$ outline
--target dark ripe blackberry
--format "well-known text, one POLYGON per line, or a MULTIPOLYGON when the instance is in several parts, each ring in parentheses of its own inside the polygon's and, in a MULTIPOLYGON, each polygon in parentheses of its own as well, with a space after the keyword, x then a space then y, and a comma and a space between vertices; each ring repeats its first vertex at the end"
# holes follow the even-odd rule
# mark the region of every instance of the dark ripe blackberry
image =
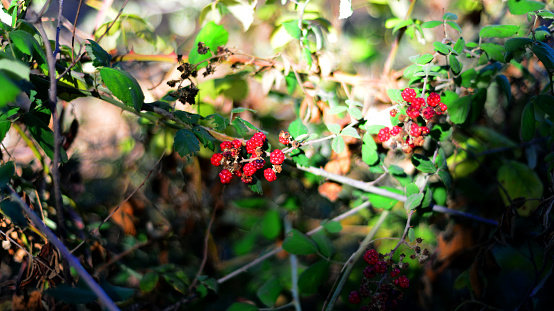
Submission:
POLYGON ((417 244, 422 243, 423 239, 418 237, 417 239, 416 237, 416 243, 419 243, 417 244))
POLYGON ((418 246, 415 247, 415 252, 419 254, 421 252, 421 248, 418 246))
POLYGON ((416 255, 415 254, 411 254, 410 257, 410 259, 415 259, 416 257, 416 255))
POLYGON ((427 250, 426 247, 423 251, 423 255, 428 256, 429 254, 428 248, 427 250))
POLYGON ((376 276, 376 272, 374 266, 367 266, 363 271, 364 276, 369 279, 374 278, 376 276))
POLYGON ((360 287, 359 291, 360 295, 362 298, 366 298, 371 296, 371 290, 369 285, 367 282, 363 282, 360 287))

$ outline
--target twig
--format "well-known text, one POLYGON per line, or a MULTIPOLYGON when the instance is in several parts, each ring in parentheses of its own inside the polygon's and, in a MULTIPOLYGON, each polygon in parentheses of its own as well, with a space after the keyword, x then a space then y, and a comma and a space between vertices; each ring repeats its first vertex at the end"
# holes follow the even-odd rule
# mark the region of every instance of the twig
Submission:
POLYGON ((72 34, 71 50, 71 54, 72 62, 74 59, 74 50, 75 34, 77 26, 78 19, 80 14, 80 12, 82 5, 83 0, 79 0, 79 4, 77 10, 75 18, 73 25, 72 34))
MULTIPOLYGON (((300 299, 299 295, 298 282, 298 260, 296 254, 290 254, 289 260, 291 267, 291 290, 293 302, 296 311, 301 311, 300 299)), ((292 229, 292 225, 291 221, 288 216, 284 218, 285 233, 288 233, 292 229)))
POLYGON ((147 245, 152 242, 151 240, 148 240, 143 242, 134 245, 130 248, 117 255, 113 257, 107 262, 98 268, 95 269, 95 276, 98 277, 99 273, 108 267, 134 251, 142 247, 147 245))
POLYGON ((11 193, 13 198, 18 201, 22 209, 27 215, 36 228, 47 236, 49 242, 53 244, 57 248, 60 253, 76 271, 81 277, 81 278, 98 297, 100 301, 107 309, 112 311, 119 310, 115 304, 108 296, 105 292, 94 280, 90 275, 82 266, 77 258, 72 255, 62 242, 58 238, 38 217, 20 196, 9 186, 9 190, 11 193))
POLYGON ((333 310, 334 305, 344 285, 349 277, 351 271, 354 265, 362 255, 363 251, 367 249, 368 245, 372 242, 373 238, 377 232, 380 227, 389 215, 390 211, 388 210, 384 210, 379 217, 377 221, 370 231, 361 243, 357 251, 354 253, 343 267, 341 271, 340 280, 337 285, 332 291, 332 296, 327 298, 322 309, 322 310, 329 311, 333 310))
MULTIPOLYGON (((348 177, 331 173, 320 168, 308 167, 297 165, 298 169, 344 184, 349 185, 364 191, 376 194, 404 202, 407 200, 406 196, 373 186, 370 182, 364 182, 349 178, 348 177)), ((467 218, 487 224, 494 226, 499 224, 494 220, 484 218, 471 214, 451 209, 437 205, 432 205, 432 210, 439 213, 448 214, 467 218)))
POLYGON ((55 61, 56 57, 60 50, 59 47, 59 38, 61 30, 62 17, 63 5, 64 0, 58 0, 59 2, 58 15, 56 32, 55 49, 53 53, 53 57, 55 61))

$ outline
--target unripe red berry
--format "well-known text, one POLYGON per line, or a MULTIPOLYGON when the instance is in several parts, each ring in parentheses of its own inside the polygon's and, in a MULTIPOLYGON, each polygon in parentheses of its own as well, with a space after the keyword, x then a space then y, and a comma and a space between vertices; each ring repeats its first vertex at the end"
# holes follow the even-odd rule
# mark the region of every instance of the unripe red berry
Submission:
POLYGON ((276 180, 276 175, 272 168, 268 168, 264 170, 264 177, 270 182, 272 182, 276 180))
POLYGON ((405 100, 407 102, 412 102, 413 98, 414 100, 416 96, 416 94, 415 90, 408 88, 407 88, 402 91, 401 95, 404 101, 405 100))
POLYGON ((223 158, 223 154, 219 153, 216 153, 212 155, 211 160, 210 160, 212 165, 217 166, 221 165, 221 162, 223 158))
POLYGON ((447 106, 443 103, 440 103, 438 104, 442 112, 445 112, 447 110, 447 106))
POLYGON ((434 107, 438 105, 440 101, 441 100, 439 95, 437 93, 431 92, 433 93, 430 93, 427 99, 427 104, 432 107, 434 107))
POLYGON ((381 142, 384 142, 390 139, 390 129, 388 127, 384 127, 386 128, 381 129, 378 134, 378 137, 381 142))
POLYGON ((419 108, 417 108, 412 105, 411 105, 407 108, 406 113, 408 116, 409 117, 415 120, 419 115, 419 108))
POLYGON ((262 144, 264 140, 265 142, 266 136, 263 132, 258 132, 256 133, 255 133, 253 137, 255 137, 261 141, 262 141, 262 144))
POLYGON ((417 137, 421 135, 421 127, 419 127, 416 123, 412 123, 410 130, 410 135, 414 137, 417 137))
POLYGON ((396 116, 398 111, 396 109, 392 109, 391 111, 390 109, 390 115, 391 117, 395 117, 396 116))
POLYGON ((425 100, 419 96, 412 101, 412 106, 413 106, 418 110, 425 105, 425 100))
POLYGON ((279 142, 285 145, 288 145, 290 143, 289 138, 290 138, 290 134, 288 132, 282 131, 281 132, 279 136, 279 142))
POLYGON ((397 135, 401 132, 402 128, 398 126, 394 126, 391 130, 391 132, 390 130, 392 136, 396 136, 397 135))
POLYGON ((234 147, 234 148, 239 149, 242 147, 242 142, 239 140, 233 140, 232 143, 234 147))
POLYGON ((359 291, 352 291, 349 295, 348 299, 351 304, 359 304, 361 302, 361 298, 358 292, 359 291))
POLYGON ((223 141, 220 145, 221 150, 224 151, 227 149, 229 149, 233 148, 233 144, 229 141, 223 141))
POLYGON ((272 151, 270 155, 270 162, 275 165, 279 165, 283 163, 285 158, 285 156, 283 152, 279 149, 276 149, 272 151))
POLYGON ((232 179, 233 175, 229 170, 225 169, 219 173, 219 175, 221 183, 225 184, 230 183, 231 179, 232 179))
POLYGON ((430 129, 428 127, 424 126, 422 126, 421 129, 421 135, 425 136, 429 134, 430 134, 430 129))
POLYGON ((428 107, 424 109, 422 114, 423 118, 427 119, 428 120, 432 118, 435 114, 434 108, 428 107))
POLYGON ((252 176, 256 171, 256 167, 251 163, 246 163, 243 168, 243 174, 246 176, 252 176))

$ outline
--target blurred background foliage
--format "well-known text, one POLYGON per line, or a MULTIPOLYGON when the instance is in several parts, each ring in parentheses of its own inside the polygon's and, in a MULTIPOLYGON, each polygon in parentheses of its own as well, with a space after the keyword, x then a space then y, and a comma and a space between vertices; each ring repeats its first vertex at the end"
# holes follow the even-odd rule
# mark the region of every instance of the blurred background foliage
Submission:
MULTIPOLYGON (((71 206, 78 221, 69 223, 67 245, 71 250, 84 240, 79 234, 93 232, 118 204, 122 207, 75 251, 95 277, 121 289, 120 308, 136 310, 228 310, 251 310, 238 302, 249 302, 265 310, 286 305, 293 299, 289 254, 283 251, 219 285, 217 280, 283 243, 286 221, 303 233, 369 199, 373 206, 340 221, 340 230, 320 231, 318 240, 327 246, 326 253, 298 256, 298 274, 311 269, 300 283, 300 304, 304 310, 320 310, 333 289, 341 268, 375 224, 384 206, 392 212, 379 229, 372 246, 384 254, 395 246, 405 227, 406 213, 400 202, 387 200, 297 169, 289 160, 274 183, 263 182, 263 194, 255 193, 236 180, 225 186, 219 181, 218 170, 209 163, 213 151, 202 146, 196 157, 183 157, 173 151, 175 130, 137 116, 101 100, 85 97, 64 104, 63 124, 67 132, 73 119, 79 120, 78 136, 67 152, 71 159, 61 169, 65 205, 71 206), (207 263, 192 287, 203 258, 207 263), (213 213, 213 226, 206 234, 213 213)), ((291 33, 304 2, 223 0, 213 1, 129 1, 105 37, 100 38, 123 5, 123 1, 85 1, 79 16, 77 49, 88 39, 96 40, 118 65, 138 79, 148 102, 162 101, 171 89, 164 83, 179 76, 173 53, 187 55, 194 48, 195 35, 211 21, 223 26, 229 34, 227 47, 242 57, 242 61, 220 63, 211 77, 198 77, 199 95, 195 106, 175 102, 176 109, 207 116, 216 113, 229 118, 234 107, 249 108, 238 115, 267 133, 271 146, 278 146, 278 133, 299 117, 303 119, 310 132, 324 135, 327 123, 349 124, 350 117, 326 112, 348 99, 364 103, 363 117, 375 124, 387 124, 390 101, 386 90, 406 88, 408 79, 401 79, 403 70, 412 63, 408 56, 434 52, 432 43, 445 37, 441 27, 421 30, 407 26, 389 72, 383 72, 401 23, 410 10, 411 0, 352 0, 353 15, 339 20, 339 1, 311 0, 303 12, 307 41, 300 45, 291 33), (271 66, 277 61, 290 71, 271 66), (304 47, 318 57, 307 56, 304 47)), ((412 219, 413 233, 432 254, 429 260, 421 265, 412 260, 407 273, 411 283, 397 309, 403 310, 462 310, 487 309, 546 310, 554 302, 543 288, 552 288, 551 246, 550 208, 539 216, 520 215, 501 193, 498 176, 526 180, 529 170, 507 167, 505 163, 528 167, 544 189, 530 197, 537 199, 530 211, 548 206, 542 198, 551 195, 551 170, 543 159, 551 147, 533 144, 522 145, 519 130, 523 105, 550 81, 535 59, 502 68, 511 83, 512 100, 507 100, 498 84, 488 89, 483 112, 455 130, 451 140, 442 142, 453 178, 450 190, 438 179, 429 180, 433 203, 500 221, 498 228, 420 208, 412 219), (494 148, 505 148, 495 153, 485 153, 494 148)), ((327 141, 306 150, 305 166, 324 167, 327 171, 370 182, 395 166, 378 184, 400 190, 418 178, 408 156, 378 146, 380 164, 369 169, 361 157, 361 141, 347 138, 345 152, 335 153, 327 141)), ((442 19, 445 12, 456 13, 461 33, 449 28, 448 36, 478 42, 480 29, 487 24, 527 24, 525 16, 510 15, 503 1, 447 0, 416 1, 410 16, 419 22, 442 19)), ((54 210, 40 173, 41 165, 12 127, 4 142, 4 160, 15 159, 17 175, 35 185, 39 192, 28 192, 31 201, 42 201, 49 226, 54 226, 54 210)), ((18 305, 11 289, 24 269, 24 252, 9 243, 1 252, 2 309, 31 307, 29 300, 18 305)), ((348 293, 359 286, 364 266, 361 261, 353 268, 334 310, 358 309, 347 302, 348 293)), ((40 239, 28 230, 13 230, 12 237, 35 253, 40 239)), ((73 22, 77 13, 77 1, 65 2, 64 17, 73 22)), ((71 46, 72 33, 64 27, 59 43, 71 46)), ((464 69, 479 66, 473 58, 463 59, 464 69)), ((50 38, 55 37, 55 23, 45 22, 50 38)), ((97 74, 89 62, 83 61, 83 72, 97 74)), ((227 127, 225 135, 240 137, 234 127, 227 127)), ((54 18, 58 10, 53 4, 46 16, 54 18)), ((32 7, 39 10, 45 1, 33 1, 32 7)), ((414 252, 403 245, 396 254, 414 252)), ((529 189, 515 196, 529 197, 529 189)), ((67 302, 68 295, 55 297, 67 302)))

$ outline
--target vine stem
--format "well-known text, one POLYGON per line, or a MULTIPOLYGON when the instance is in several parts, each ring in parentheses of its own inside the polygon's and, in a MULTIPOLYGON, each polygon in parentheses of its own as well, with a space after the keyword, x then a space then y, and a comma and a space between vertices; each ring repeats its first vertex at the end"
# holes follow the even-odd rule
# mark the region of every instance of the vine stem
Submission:
MULTIPOLYGON (((406 196, 373 186, 371 182, 364 182, 349 178, 348 177, 328 172, 321 168, 309 167, 305 167, 297 164, 298 169, 341 183, 346 184, 364 191, 376 194, 404 202, 407 200, 406 196)), ((480 217, 475 215, 451 209, 441 206, 432 204, 432 210, 439 213, 448 214, 467 218, 497 227, 498 222, 494 220, 480 217)))
POLYGON ((336 287, 332 292, 333 294, 325 303, 322 310, 328 311, 332 311, 335 304, 341 292, 344 285, 348 279, 352 269, 364 251, 369 245, 372 242, 375 235, 380 227, 384 222, 390 213, 390 210, 384 210, 380 215, 376 223, 369 232, 361 243, 358 249, 349 259, 342 269, 340 279, 336 287))
MULTIPOLYGON (((274 248, 267 253, 259 257, 247 264, 237 269, 216 281, 221 284, 238 275, 246 271, 250 268, 260 263, 266 259, 278 253, 284 249, 280 246, 274 248)), ((371 204, 367 201, 358 206, 346 212, 331 219, 331 221, 339 221, 348 217, 366 208, 371 204)), ((319 226, 306 233, 307 236, 310 236, 323 229, 323 226, 319 226)))
POLYGON ((95 281, 92 277, 82 266, 77 258, 72 255, 63 243, 41 220, 18 194, 13 188, 9 187, 9 192, 10 190, 13 199, 17 200, 22 208, 36 228, 44 234, 48 239, 48 241, 54 245, 60 253, 76 271, 80 275, 82 279, 97 296, 100 301, 108 310, 112 311, 119 310, 119 309, 102 288, 95 281))

